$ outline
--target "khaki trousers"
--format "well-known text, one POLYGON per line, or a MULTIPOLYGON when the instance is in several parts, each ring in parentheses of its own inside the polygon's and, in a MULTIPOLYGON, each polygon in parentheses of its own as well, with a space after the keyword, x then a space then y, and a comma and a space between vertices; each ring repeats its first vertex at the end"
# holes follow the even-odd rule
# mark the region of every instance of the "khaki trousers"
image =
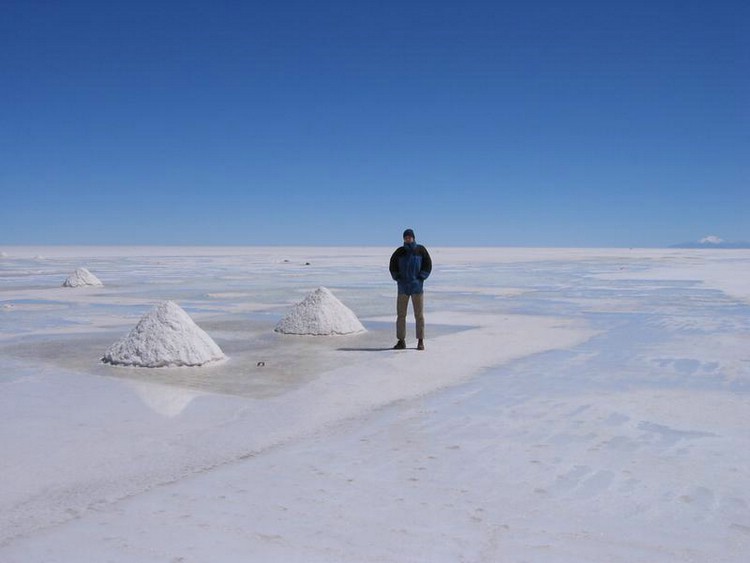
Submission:
POLYGON ((397 339, 402 340, 406 340, 406 319, 409 299, 411 298, 412 302, 412 306, 416 324, 416 335, 417 339, 424 339, 425 320, 424 317, 424 294, 413 294, 415 295, 398 294, 397 301, 397 339))

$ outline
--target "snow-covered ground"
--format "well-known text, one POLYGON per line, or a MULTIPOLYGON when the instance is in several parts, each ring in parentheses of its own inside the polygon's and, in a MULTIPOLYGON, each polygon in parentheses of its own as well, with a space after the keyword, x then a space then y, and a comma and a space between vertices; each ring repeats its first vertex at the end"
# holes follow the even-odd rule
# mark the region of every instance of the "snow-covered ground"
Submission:
POLYGON ((0 270, 0 562, 406 561, 597 562, 747 561, 750 544, 750 250, 430 249, 436 267, 426 285, 427 351, 394 351, 395 286, 386 269, 392 248, 3 248, 0 270), (214 339, 229 359, 203 367, 154 369, 110 366, 99 361, 108 347, 128 333, 148 309, 165 300, 174 300, 214 339), (347 336, 293 336, 273 332, 277 323, 302 298, 320 285, 328 288, 361 320, 368 332, 347 336), (71 271, 86 266, 105 286, 61 288, 71 271))

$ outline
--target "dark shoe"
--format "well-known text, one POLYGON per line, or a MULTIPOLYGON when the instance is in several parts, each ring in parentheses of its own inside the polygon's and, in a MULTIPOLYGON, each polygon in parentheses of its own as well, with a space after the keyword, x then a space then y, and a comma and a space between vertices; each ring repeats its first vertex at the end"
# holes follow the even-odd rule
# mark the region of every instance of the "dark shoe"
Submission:
POLYGON ((418 342, 417 346, 417 350, 424 350, 425 348, 424 344, 423 339, 419 339, 418 342))
POLYGON ((397 350, 406 349, 406 344, 404 340, 398 340, 396 344, 394 345, 393 349, 397 350))

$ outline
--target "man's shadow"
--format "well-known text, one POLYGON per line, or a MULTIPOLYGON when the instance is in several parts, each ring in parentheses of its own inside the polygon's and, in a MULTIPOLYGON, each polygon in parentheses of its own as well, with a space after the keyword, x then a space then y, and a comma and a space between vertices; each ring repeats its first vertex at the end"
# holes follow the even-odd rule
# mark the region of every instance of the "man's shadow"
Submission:
POLYGON ((337 351, 360 352, 381 352, 386 351, 393 350, 393 347, 346 347, 342 348, 338 348, 337 351))

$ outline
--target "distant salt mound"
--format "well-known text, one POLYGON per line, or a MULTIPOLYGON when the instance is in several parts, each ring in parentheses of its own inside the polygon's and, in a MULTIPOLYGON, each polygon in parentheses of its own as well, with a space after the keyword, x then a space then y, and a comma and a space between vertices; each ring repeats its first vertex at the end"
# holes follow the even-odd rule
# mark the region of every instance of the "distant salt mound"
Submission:
POLYGON ((340 301, 325 287, 321 287, 306 296, 304 300, 296 305, 276 326, 275 331, 286 334, 309 335, 314 335, 318 336, 352 334, 362 332, 366 330, 357 318, 355 314, 340 301))
POLYGON ((199 366, 226 358, 219 346, 197 325, 185 311, 172 301, 167 301, 158 305, 144 316, 126 337, 109 347, 102 359, 105 362, 118 365, 149 367, 188 366, 199 366))
POLYGON ((8 256, 8 254, 6 252, 2 251, 0 251, 0 258, 7 258, 8 256))
POLYGON ((102 282, 86 268, 78 268, 67 278, 63 284, 63 287, 73 287, 96 286, 98 287, 103 286, 102 282))

